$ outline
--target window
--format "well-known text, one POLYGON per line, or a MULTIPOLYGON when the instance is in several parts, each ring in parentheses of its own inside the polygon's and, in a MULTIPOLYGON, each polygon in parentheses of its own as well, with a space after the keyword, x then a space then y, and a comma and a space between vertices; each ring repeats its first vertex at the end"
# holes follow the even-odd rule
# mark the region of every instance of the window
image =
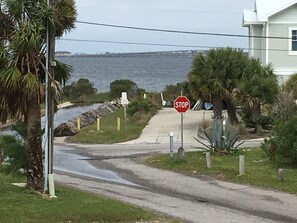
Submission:
POLYGON ((293 51, 297 51, 297 30, 292 30, 292 45, 291 50, 293 51))
POLYGON ((297 27, 290 27, 289 30, 289 55, 297 55, 297 27))

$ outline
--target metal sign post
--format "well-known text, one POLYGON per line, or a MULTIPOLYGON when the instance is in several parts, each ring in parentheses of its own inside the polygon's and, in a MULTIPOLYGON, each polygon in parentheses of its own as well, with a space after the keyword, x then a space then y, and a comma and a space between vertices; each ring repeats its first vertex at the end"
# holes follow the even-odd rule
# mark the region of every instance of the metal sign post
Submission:
POLYGON ((122 92, 121 95, 121 103, 124 107, 124 111, 125 127, 126 132, 127 130, 127 119, 126 106, 127 106, 129 102, 127 98, 127 92, 122 92))
POLYGON ((181 96, 177 97, 174 101, 174 107, 177 112, 181 113, 181 146, 183 149, 183 129, 184 131, 183 126, 183 121, 184 123, 183 115, 190 107, 190 101, 184 96, 181 96))
POLYGON ((173 159, 173 134, 175 133, 171 132, 169 133, 170 141, 170 158, 173 159))
POLYGON ((183 149, 183 125, 184 127, 183 122, 183 113, 181 113, 181 146, 183 149))

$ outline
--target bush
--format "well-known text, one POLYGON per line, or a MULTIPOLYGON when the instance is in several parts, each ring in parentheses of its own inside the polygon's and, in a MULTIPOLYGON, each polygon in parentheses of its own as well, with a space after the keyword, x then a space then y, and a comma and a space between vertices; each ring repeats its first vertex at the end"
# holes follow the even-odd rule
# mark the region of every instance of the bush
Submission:
POLYGON ((263 140, 265 141, 262 143, 260 148, 262 149, 262 150, 270 160, 275 160, 276 158, 276 145, 274 141, 274 138, 268 138, 263 140))
POLYGON ((27 169, 27 161, 24 138, 26 137, 27 132, 23 123, 19 122, 13 126, 12 130, 16 131, 19 134, 13 135, 5 135, 0 137, 0 150, 2 150, 3 154, 3 158, 8 160, 8 165, 9 163, 7 170, 12 171, 17 171, 21 169, 21 168, 25 170, 27 169))
POLYGON ((282 91, 278 93, 276 100, 272 108, 272 111, 274 119, 278 121, 286 121, 293 117, 294 115, 297 111, 297 106, 295 102, 295 100, 292 94, 285 91, 282 91))
POLYGON ((137 113, 145 113, 150 112, 155 113, 157 110, 158 109, 156 104, 155 104, 150 100, 134 100, 128 104, 127 108, 127 112, 130 116, 134 116, 137 113))
POLYGON ((272 123, 273 125, 274 120, 272 117, 268 116, 261 115, 261 116, 255 119, 252 118, 252 115, 250 110, 246 108, 243 108, 242 110, 241 117, 244 122, 246 126, 246 127, 251 128, 255 128, 255 132, 257 132, 258 128, 261 127, 262 129, 269 130, 272 128, 272 123))
POLYGON ((281 121, 276 124, 272 135, 272 140, 271 142, 273 147, 275 147, 275 156, 278 161, 291 163, 296 164, 297 164, 297 142, 296 144, 297 138, 297 114, 294 115, 296 116, 294 116, 287 121, 281 121))
POLYGON ((76 100, 74 101, 84 102, 90 96, 92 96, 96 94, 97 90, 98 89, 94 88, 94 84, 89 82, 89 80, 84 78, 80 78, 77 82, 74 82, 70 85, 66 86, 63 88, 65 97, 70 100, 76 100))
POLYGON ((297 97, 297 73, 293 73, 285 83, 284 86, 285 91, 287 91, 287 92, 292 94, 293 97, 296 101, 297 97))
POLYGON ((133 81, 126 79, 119 79, 121 80, 116 80, 110 83, 110 94, 112 98, 117 98, 121 97, 121 93, 123 92, 127 92, 128 97, 131 98, 135 97, 137 94, 138 87, 137 86, 133 81))

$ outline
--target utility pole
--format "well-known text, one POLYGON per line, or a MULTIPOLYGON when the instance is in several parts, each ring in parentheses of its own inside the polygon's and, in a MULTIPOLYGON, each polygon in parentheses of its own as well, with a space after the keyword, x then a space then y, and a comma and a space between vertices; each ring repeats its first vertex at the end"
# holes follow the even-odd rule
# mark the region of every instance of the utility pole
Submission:
MULTIPOLYGON (((47 124, 46 129, 47 147, 45 156, 46 160, 45 165, 45 173, 47 173, 45 176, 45 190, 48 190, 50 196, 55 197, 54 181, 53 176, 53 157, 54 151, 53 142, 54 114, 54 93, 52 89, 52 83, 54 80, 54 70, 56 65, 55 58, 55 31, 47 23, 47 42, 46 40, 47 46, 47 55, 46 59, 47 71, 46 98, 46 122, 47 124)), ((54 0, 47 0, 48 6, 53 6, 55 4, 54 0)))

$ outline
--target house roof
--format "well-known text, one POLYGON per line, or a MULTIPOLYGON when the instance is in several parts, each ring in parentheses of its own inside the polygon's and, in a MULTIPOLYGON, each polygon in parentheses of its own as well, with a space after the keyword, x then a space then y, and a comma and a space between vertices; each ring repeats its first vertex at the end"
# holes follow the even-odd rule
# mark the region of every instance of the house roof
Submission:
POLYGON ((297 0, 255 0, 255 8, 253 9, 248 9, 250 10, 245 9, 243 12, 243 25, 257 24, 267 22, 269 17, 282 11, 297 3, 297 0))

